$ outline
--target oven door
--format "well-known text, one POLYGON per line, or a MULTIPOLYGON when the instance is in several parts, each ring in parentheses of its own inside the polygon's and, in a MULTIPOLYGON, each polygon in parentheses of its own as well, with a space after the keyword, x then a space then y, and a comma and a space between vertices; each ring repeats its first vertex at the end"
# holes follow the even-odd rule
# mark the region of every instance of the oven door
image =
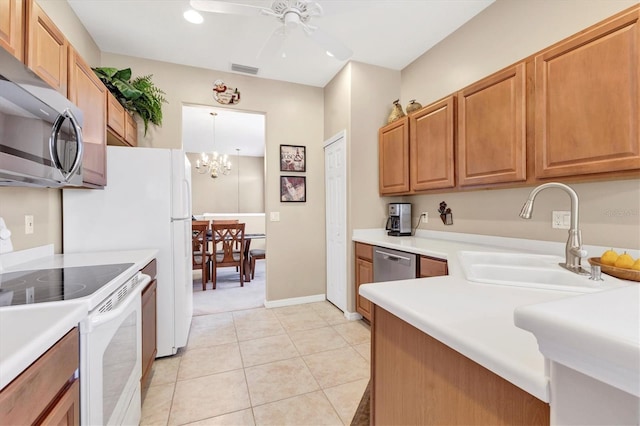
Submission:
POLYGON ((138 284, 123 291, 124 286, 114 293, 110 299, 91 312, 86 320, 80 325, 81 337, 80 379, 81 391, 81 425, 106 425, 139 424, 141 410, 140 391, 141 365, 141 290, 149 281, 149 277, 141 274, 134 277, 138 284))

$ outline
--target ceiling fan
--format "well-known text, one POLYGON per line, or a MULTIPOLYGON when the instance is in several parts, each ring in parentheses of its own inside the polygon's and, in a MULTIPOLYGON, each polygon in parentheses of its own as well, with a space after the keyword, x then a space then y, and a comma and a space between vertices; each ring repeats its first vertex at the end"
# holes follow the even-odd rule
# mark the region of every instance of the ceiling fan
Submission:
POLYGON ((250 16, 272 16, 284 24, 273 32, 258 55, 258 59, 274 56, 279 52, 283 45, 287 34, 297 27, 301 27, 304 33, 311 39, 326 50, 327 54, 339 60, 346 60, 352 55, 352 51, 337 39, 321 29, 309 23, 314 16, 323 16, 323 10, 319 3, 309 0, 274 0, 269 8, 231 2, 211 0, 190 0, 191 7, 197 11, 250 16))

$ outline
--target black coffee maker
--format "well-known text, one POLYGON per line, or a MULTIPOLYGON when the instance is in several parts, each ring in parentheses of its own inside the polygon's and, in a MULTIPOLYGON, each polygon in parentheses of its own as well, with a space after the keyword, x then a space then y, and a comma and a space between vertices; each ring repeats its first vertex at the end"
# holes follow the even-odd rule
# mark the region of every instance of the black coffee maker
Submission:
POLYGON ((411 203, 389 203, 388 208, 388 217, 386 225, 387 234, 390 236, 408 236, 412 235, 411 224, 411 203))

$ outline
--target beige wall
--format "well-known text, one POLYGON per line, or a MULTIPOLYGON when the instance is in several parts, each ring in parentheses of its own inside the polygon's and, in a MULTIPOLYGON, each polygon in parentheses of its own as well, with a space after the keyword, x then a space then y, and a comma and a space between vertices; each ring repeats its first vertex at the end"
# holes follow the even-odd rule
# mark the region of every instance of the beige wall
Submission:
MULTIPOLYGON (((393 101, 398 98, 400 86, 400 72, 357 62, 350 62, 332 80, 325 88, 325 140, 342 130, 346 130, 347 150, 347 233, 349 240, 354 228, 377 228, 383 225, 381 218, 385 213, 386 200, 378 195, 378 161, 377 134, 379 127, 385 124, 393 101)), ((350 311, 355 311, 354 270, 349 266, 347 285, 347 306, 350 311)), ((353 265, 353 245, 349 242, 347 246, 347 264, 353 265)))
POLYGON ((240 156, 233 156, 231 174, 213 179, 208 173, 201 174, 194 167, 196 160, 201 157, 199 153, 186 153, 192 165, 192 206, 195 216, 208 212, 217 213, 264 213, 264 157, 240 156))
MULTIPOLYGON (((62 249, 61 190, 57 189, 27 188, 10 188, 0 187, 0 217, 3 217, 8 227, 12 232, 11 240, 15 251, 53 243, 55 253, 60 253, 62 249), (25 215, 34 215, 34 234, 26 235, 24 231, 25 215)), ((46 13, 64 33, 68 40, 87 62, 92 66, 100 66, 100 51, 86 30, 82 25, 66 1, 50 0, 39 0, 38 2, 46 13)))
POLYGON ((325 293, 324 229, 323 132, 323 90, 319 88, 222 72, 104 53, 102 57, 102 65, 120 68, 131 66, 134 76, 152 74, 154 83, 165 91, 168 102, 163 109, 164 118, 162 127, 152 127, 145 138, 139 133, 139 143, 144 146, 171 148, 181 148, 181 116, 183 103, 215 106, 211 90, 213 81, 220 78, 231 87, 237 87, 242 95, 242 101, 233 109, 265 113, 266 121, 265 178, 265 213, 280 212, 280 222, 267 222, 266 228, 269 259, 267 266, 267 300, 301 297, 325 293), (307 203, 279 203, 279 144, 303 145, 307 147, 307 203))
MULTIPOLYGON (((638 2, 631 0, 562 0, 544 0, 526 1, 498 0, 477 16, 402 71, 401 93, 403 106, 414 98, 426 105, 589 26, 638 2)), ((430 221, 420 227, 427 229, 541 239, 552 241, 566 241, 568 231, 551 229, 551 210, 569 210, 569 197, 559 190, 549 190, 541 193, 537 199, 531 221, 519 220, 518 213, 531 188, 504 190, 487 190, 459 193, 405 197, 406 201, 413 203, 414 224, 420 212, 429 211, 430 221), (438 204, 445 200, 453 212, 454 226, 444 226, 437 215, 438 204)), ((633 248, 640 248, 640 179, 594 183, 572 184, 580 198, 583 243, 607 246, 633 248)))

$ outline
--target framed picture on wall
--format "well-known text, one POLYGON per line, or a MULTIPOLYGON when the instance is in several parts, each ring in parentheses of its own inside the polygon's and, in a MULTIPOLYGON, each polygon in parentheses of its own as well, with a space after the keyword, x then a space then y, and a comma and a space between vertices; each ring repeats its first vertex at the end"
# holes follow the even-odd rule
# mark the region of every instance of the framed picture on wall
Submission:
POLYGON ((306 172, 306 146, 280 145, 280 171, 306 172))
POLYGON ((281 202, 306 202, 306 177, 302 176, 280 176, 280 184, 281 202))

